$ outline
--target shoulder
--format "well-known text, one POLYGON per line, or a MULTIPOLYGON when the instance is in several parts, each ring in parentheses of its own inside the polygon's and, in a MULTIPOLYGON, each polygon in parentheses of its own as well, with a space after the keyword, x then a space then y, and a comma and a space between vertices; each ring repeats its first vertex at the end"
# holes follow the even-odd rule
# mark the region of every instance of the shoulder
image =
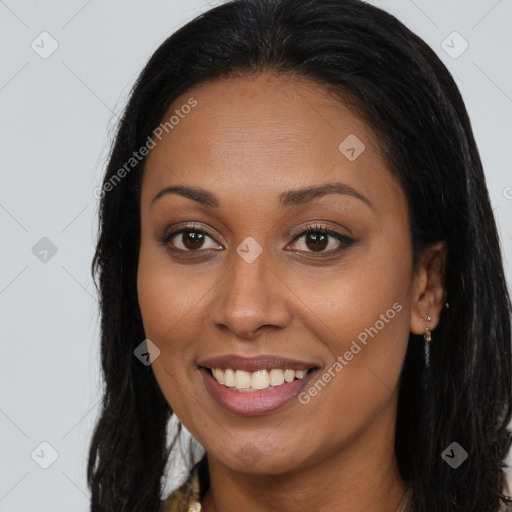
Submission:
POLYGON ((502 502, 499 512, 512 512, 512 502, 502 502))
POLYGON ((201 508, 199 501, 199 481, 197 472, 193 471, 187 480, 177 489, 172 492, 166 499, 161 502, 161 507, 160 512, 199 512, 201 508))
POLYGON ((501 505, 499 509, 499 512, 512 512, 512 498, 509 487, 509 483, 508 480, 505 480, 505 484, 502 491, 500 495, 500 501, 501 505))

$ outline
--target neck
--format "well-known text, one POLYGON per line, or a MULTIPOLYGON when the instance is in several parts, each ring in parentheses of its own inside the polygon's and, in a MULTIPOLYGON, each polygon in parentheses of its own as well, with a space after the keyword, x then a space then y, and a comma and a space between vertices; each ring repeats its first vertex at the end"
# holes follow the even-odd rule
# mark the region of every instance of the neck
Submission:
POLYGON ((384 410, 381 417, 356 439, 352 440, 349 445, 314 463, 304 464, 300 468, 284 474, 268 475, 236 472, 222 464, 218 459, 208 456, 208 467, 210 486, 203 500, 202 512, 233 512, 241 510, 249 512, 296 512, 302 510, 314 510, 318 512, 325 512, 335 510, 349 510, 353 512, 396 512, 406 492, 406 485, 399 475, 394 448, 394 433, 396 417, 396 405, 389 410, 384 410))

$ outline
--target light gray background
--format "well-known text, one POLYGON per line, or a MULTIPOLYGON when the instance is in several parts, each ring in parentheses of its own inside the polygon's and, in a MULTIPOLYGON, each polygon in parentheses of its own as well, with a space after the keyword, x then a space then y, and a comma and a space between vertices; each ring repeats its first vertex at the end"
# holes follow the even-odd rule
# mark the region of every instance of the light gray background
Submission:
MULTIPOLYGON (((139 72, 158 45, 177 28, 217 2, 201 0, 113 1, 42 1, 0 0, 0 31, 4 48, 0 64, 0 107, 2 123, 0 214, 2 237, 0 284, 3 334, 0 368, 0 511, 29 511, 88 510, 88 492, 85 481, 86 456, 99 401, 98 314, 95 292, 89 270, 94 248, 98 200, 92 195, 101 178, 116 119, 139 72), (52 49, 50 44, 58 44, 56 51, 45 60, 39 55, 52 49), (58 251, 45 254, 49 241, 39 241, 46 236, 58 251), (39 465, 52 462, 52 449, 58 457, 46 470, 39 465)), ((487 175, 488 185, 501 235, 509 284, 512 270, 509 262, 512 254, 512 57, 512 0, 385 0, 370 2, 389 10, 430 44, 455 76, 468 108, 487 175), (470 46, 459 56, 466 43, 470 46)))

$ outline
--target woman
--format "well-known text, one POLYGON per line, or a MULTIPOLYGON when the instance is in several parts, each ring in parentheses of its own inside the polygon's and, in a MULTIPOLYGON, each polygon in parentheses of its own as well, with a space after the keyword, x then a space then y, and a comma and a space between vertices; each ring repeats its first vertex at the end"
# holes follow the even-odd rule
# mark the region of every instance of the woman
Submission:
POLYGON ((88 471, 92 510, 314 511, 499 511, 509 506, 502 464, 510 445, 511 389, 510 301, 506 287, 497 233, 479 156, 463 101, 451 76, 434 52, 390 14, 357 0, 234 0, 199 16, 165 41, 151 58, 134 87, 116 137, 102 187, 99 239, 93 265, 101 298, 103 371, 106 383, 103 407, 91 444, 88 471), (173 413, 206 451, 181 489, 162 500, 160 483, 176 440, 167 446, 166 427, 173 413))

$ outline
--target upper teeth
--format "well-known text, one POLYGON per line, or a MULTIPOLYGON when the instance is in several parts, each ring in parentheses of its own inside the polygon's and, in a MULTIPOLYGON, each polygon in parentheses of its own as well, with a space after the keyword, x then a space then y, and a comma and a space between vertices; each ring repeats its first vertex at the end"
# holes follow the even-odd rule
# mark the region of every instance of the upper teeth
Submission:
POLYGON ((308 370, 275 369, 267 370, 266 369, 250 372, 240 370, 213 368, 212 371, 214 378, 221 384, 239 390, 261 390, 281 385, 285 382, 291 382, 296 378, 301 379, 307 374, 308 370))

